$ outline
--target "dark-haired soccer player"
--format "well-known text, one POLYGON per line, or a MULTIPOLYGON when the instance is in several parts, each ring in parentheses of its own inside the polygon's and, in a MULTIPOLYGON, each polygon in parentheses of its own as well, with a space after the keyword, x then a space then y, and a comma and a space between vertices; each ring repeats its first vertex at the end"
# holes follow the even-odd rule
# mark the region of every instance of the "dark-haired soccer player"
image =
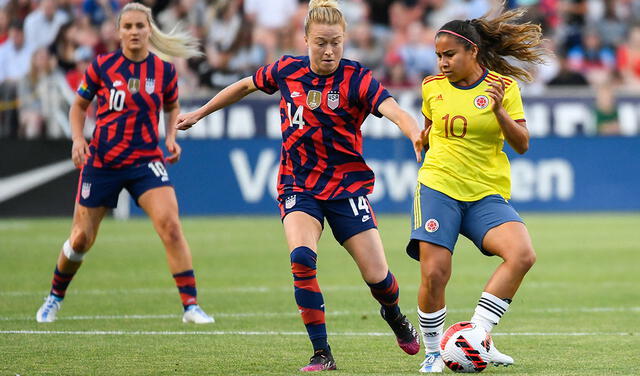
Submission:
POLYGON ((136 3, 130 3, 124 7, 116 22, 121 40, 121 50, 97 57, 88 68, 70 111, 70 121, 73 135, 72 158, 76 166, 82 168, 70 237, 64 244, 55 269, 50 293, 36 315, 37 322, 54 322, 68 286, 86 254, 94 242, 101 222, 107 210, 116 206, 119 193, 123 188, 128 190, 137 203, 149 216, 165 247, 170 270, 178 288, 184 309, 183 322, 208 323, 215 321, 198 306, 195 280, 190 251, 180 225, 177 200, 164 164, 162 152, 158 146, 158 121, 161 108, 167 115, 166 147, 172 153, 166 160, 172 164, 178 161, 181 150, 175 139, 176 129, 170 126, 179 114, 177 76, 174 66, 148 51, 150 44, 165 55, 188 57, 200 54, 196 40, 183 32, 164 34, 155 25, 149 7, 136 3), (96 95, 98 99, 96 126, 90 146, 85 142, 83 131, 87 108, 96 95))
POLYGON ((310 56, 284 56, 279 60, 261 68, 251 77, 245 78, 227 87, 201 108, 194 112, 178 115, 177 129, 187 129, 204 117, 239 100, 258 89, 270 94, 280 91, 282 146, 278 187, 280 210, 290 254, 295 290, 295 298, 314 349, 314 355, 302 371, 318 371, 336 368, 327 340, 324 300, 316 278, 317 245, 326 218, 336 239, 352 256, 372 294, 381 303, 381 313, 396 335, 399 346, 410 355, 419 352, 419 339, 416 331, 398 307, 399 289, 395 278, 388 268, 374 213, 367 197, 373 190, 374 175, 363 159, 361 125, 368 114, 386 117, 396 124, 412 142, 417 160, 421 160, 422 138, 417 122, 403 110, 378 81, 372 77, 371 71, 354 61, 342 59, 345 27, 344 18, 335 0, 310 1, 305 27, 305 36, 310 56))

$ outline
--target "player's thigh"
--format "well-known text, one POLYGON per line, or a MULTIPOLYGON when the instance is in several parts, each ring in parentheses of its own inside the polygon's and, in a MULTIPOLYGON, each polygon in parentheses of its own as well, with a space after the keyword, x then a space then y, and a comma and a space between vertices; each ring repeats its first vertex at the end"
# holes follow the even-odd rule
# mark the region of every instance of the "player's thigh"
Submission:
POLYGON ((452 267, 452 252, 445 247, 429 242, 419 241, 420 263, 422 282, 431 288, 435 288, 437 285, 444 288, 451 275, 452 267))
POLYGON ((383 280, 386 276, 388 271, 388 266, 384 251, 383 244, 379 232, 377 228, 370 228, 351 237, 342 244, 350 254, 356 263, 364 279, 370 283, 376 283, 383 280))
POLYGON ((318 253, 318 242, 322 233, 324 224, 324 216, 322 208, 318 200, 311 195, 304 192, 296 192, 282 195, 278 197, 278 204, 280 211, 285 235, 290 252, 296 248, 303 246, 309 248, 318 253))
POLYGON ((149 189, 140 195, 137 200, 139 206, 145 211, 156 227, 159 225, 167 224, 167 222, 179 222, 179 212, 177 199, 173 187, 169 186, 162 186, 149 189))
POLYGON ((71 245, 74 250, 79 251, 87 250, 93 243, 97 235, 100 224, 106 213, 109 208, 105 207, 86 207, 77 202, 75 203, 74 212, 70 239, 71 245))
POLYGON ((463 235, 470 239, 481 251, 484 255, 503 255, 505 249, 520 248, 531 242, 522 219, 508 201, 507 201, 499 195, 490 195, 470 204, 469 208, 466 210, 462 225, 462 231, 463 235))
POLYGON ((315 217, 304 211, 292 211, 283 218, 283 225, 285 236, 288 246, 290 252, 299 247, 307 247, 317 253, 318 253, 318 242, 322 233, 322 226, 319 220, 315 217))
POLYGON ((489 230, 486 234, 483 240, 483 249, 506 260, 508 259, 519 260, 532 264, 535 260, 535 253, 530 235, 526 227, 522 222, 511 221, 504 223, 489 230))

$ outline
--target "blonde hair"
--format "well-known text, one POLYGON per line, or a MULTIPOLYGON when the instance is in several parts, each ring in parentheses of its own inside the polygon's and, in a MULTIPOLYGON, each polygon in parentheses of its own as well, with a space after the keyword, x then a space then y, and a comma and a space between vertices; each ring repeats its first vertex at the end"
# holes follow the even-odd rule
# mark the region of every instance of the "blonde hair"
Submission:
POLYGON ((311 0, 309 3, 309 10, 304 23, 305 35, 308 35, 310 25, 314 23, 332 25, 338 24, 342 26, 343 30, 346 29, 346 22, 344 17, 338 6, 338 0, 311 0))
POLYGON ((116 28, 119 29, 122 15, 127 12, 132 11, 139 11, 145 14, 151 30, 150 37, 150 43, 153 50, 158 52, 159 55, 188 58, 204 55, 200 50, 200 41, 187 32, 183 30, 177 25, 168 33, 162 32, 154 21, 150 8, 140 3, 128 3, 119 14, 116 20, 116 28))

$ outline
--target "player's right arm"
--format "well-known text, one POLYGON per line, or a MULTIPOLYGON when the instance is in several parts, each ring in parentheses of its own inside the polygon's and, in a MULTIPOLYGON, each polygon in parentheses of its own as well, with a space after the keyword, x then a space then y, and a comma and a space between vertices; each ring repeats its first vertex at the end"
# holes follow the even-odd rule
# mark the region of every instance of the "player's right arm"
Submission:
POLYGON ((73 142, 71 154, 74 165, 79 168, 84 164, 86 155, 89 153, 89 146, 84 137, 84 126, 87 110, 91 102, 77 94, 74 101, 71 106, 69 113, 71 132, 73 142))
POLYGON ((224 88, 207 103, 195 111, 178 115, 175 127, 180 130, 186 130, 203 118, 220 109, 235 103, 254 91, 258 90, 253 81, 253 77, 246 77, 224 88))

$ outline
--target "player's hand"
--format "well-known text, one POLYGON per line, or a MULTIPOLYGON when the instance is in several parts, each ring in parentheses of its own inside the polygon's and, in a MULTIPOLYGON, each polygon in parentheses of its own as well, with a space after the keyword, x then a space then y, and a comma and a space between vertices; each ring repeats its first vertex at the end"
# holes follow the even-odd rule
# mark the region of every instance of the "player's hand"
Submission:
POLYGON ((489 88, 485 90, 488 94, 492 101, 492 110, 495 112, 502 108, 502 102, 504 97, 505 89, 505 84, 502 78, 499 76, 499 82, 488 82, 489 88))
POLYGON ((78 139, 74 139, 71 152, 71 157, 74 164, 77 168, 81 168, 85 161, 85 156, 89 154, 90 150, 89 151, 89 146, 84 138, 80 138, 78 139))
POLYGON ((411 138, 412 144, 413 144, 417 162, 420 163, 422 160, 422 153, 424 146, 423 141, 422 132, 418 133, 417 133, 411 138))
POLYGON ((421 130, 421 133, 422 143, 424 151, 427 151, 429 147, 429 135, 432 125, 430 125, 425 128, 421 130))
POLYGON ((171 164, 173 164, 179 161, 181 154, 181 148, 178 143, 174 140, 167 140, 165 144, 167 148, 167 149, 171 154, 171 155, 165 158, 165 161, 171 164))
POLYGON ((179 130, 187 130, 191 128, 194 124, 200 120, 200 117, 196 111, 187 113, 179 114, 176 120, 175 128, 179 130))

